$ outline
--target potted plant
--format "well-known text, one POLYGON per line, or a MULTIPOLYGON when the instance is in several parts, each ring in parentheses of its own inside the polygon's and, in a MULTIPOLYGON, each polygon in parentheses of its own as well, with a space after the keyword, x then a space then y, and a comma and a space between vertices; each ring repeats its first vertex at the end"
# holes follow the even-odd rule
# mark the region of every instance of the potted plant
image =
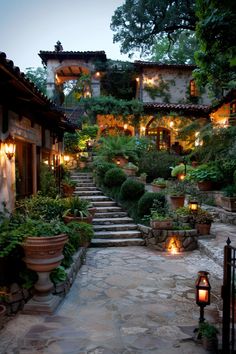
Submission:
POLYGON ((151 184, 152 188, 152 191, 155 192, 159 192, 166 188, 167 186, 167 181, 160 177, 158 178, 153 180, 151 184))
POLYGON ((138 167, 134 164, 132 162, 128 162, 127 164, 123 166, 123 169, 127 176, 135 176, 136 172, 138 171, 138 167))
POLYGON ((200 208, 199 208, 197 212, 194 217, 195 225, 195 226, 197 230, 200 235, 206 235, 210 234, 210 230, 212 222, 213 222, 213 218, 212 214, 207 211, 200 208))
POLYGON ((188 223, 189 221, 189 220, 191 213, 189 209, 189 207, 185 206, 178 208, 175 210, 175 212, 177 216, 178 221, 182 222, 183 223, 188 223))
POLYGON ((173 177, 177 177, 179 181, 180 180, 183 180, 187 174, 188 173, 193 169, 193 167, 189 165, 182 163, 180 163, 180 164, 172 168, 171 175, 173 177))
POLYGON ((221 196, 221 207, 228 211, 235 212, 236 210, 236 185, 229 185, 223 189, 223 196, 221 196))
POLYGON ((139 180, 144 183, 146 183, 147 173, 141 173, 139 177, 139 180))
POLYGON ((218 347, 218 337, 217 339, 218 330, 214 325, 209 323, 205 321, 199 324, 198 335, 202 342, 204 348, 209 351, 214 351, 215 353, 218 347))
POLYGON ((41 220, 36 220, 28 219, 13 231, 17 236, 21 235, 23 239, 21 244, 25 254, 24 261, 29 269, 37 272, 38 279, 34 286, 35 290, 35 294, 32 300, 26 306, 26 311, 54 312, 53 311, 59 303, 59 299, 52 297, 51 292, 53 288, 53 285, 50 279, 50 274, 52 270, 59 266, 63 258, 63 248, 68 239, 66 226, 58 220, 54 220, 49 223, 41 220))
POLYGON ((93 222, 92 221, 92 216, 89 212, 89 210, 90 202, 84 199, 82 199, 78 197, 69 197, 64 200, 63 203, 64 210, 63 219, 65 223, 68 223, 72 221, 76 221, 78 222, 83 221, 89 223, 93 222))
POLYGON ((163 214, 158 212, 159 211, 153 211, 151 214, 150 223, 150 227, 151 225, 152 229, 157 229, 161 230, 166 229, 172 229, 173 227, 173 219, 168 214, 164 215, 163 214))
POLYGON ((197 183, 199 190, 203 191, 212 190, 212 183, 217 181, 221 178, 220 173, 216 167, 212 165, 204 164, 203 164, 198 167, 194 169, 193 169, 189 172, 188 177, 189 179, 194 181, 197 182, 197 183))
POLYGON ((63 194, 66 197, 72 196, 75 190, 75 188, 77 184, 74 180, 73 182, 70 177, 66 176, 62 179, 61 183, 63 194))
POLYGON ((179 182, 172 183, 168 189, 169 198, 172 209, 175 210, 179 208, 184 206, 185 197, 185 193, 186 187, 184 182, 182 181, 177 181, 179 182))
POLYGON ((82 169, 86 168, 88 159, 86 156, 80 156, 78 164, 79 168, 82 169))
POLYGON ((70 242, 76 250, 80 247, 89 247, 89 246, 94 235, 94 233, 93 226, 87 223, 81 222, 80 223, 72 221, 72 222, 68 224, 69 234, 69 240, 70 242))

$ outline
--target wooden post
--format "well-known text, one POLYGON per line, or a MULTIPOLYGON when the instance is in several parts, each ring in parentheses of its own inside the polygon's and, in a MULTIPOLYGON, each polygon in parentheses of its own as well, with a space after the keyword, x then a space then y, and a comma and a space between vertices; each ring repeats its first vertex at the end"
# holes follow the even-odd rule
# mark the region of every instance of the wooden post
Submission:
POLYGON ((35 194, 37 193, 37 163, 36 148, 36 144, 32 144, 32 193, 35 194))
POLYGON ((224 248, 224 273, 222 290, 223 308, 223 317, 222 338, 222 346, 223 354, 229 354, 230 352, 230 299, 231 277, 231 256, 232 250, 230 246, 231 241, 228 237, 227 244, 224 248))

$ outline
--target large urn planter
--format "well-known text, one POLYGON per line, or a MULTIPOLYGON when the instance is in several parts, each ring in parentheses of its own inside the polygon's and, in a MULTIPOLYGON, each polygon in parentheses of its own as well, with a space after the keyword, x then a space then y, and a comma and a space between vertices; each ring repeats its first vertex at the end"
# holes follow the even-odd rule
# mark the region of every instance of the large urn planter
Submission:
POLYGON ((153 193, 158 192, 162 192, 166 187, 166 185, 161 184, 157 185, 159 184, 151 184, 152 190, 152 192, 155 192, 153 193))
POLYGON ((62 188, 63 194, 65 197, 69 197, 72 196, 75 190, 75 186, 71 186, 66 184, 62 184, 62 188))
POLYGON ((174 211, 175 210, 184 206, 185 196, 174 196, 172 195, 168 198, 170 198, 170 201, 171 207, 174 211))
POLYGON ((37 272, 38 280, 34 285, 35 293, 32 299, 25 305, 24 310, 25 313, 40 312, 52 313, 60 302, 60 298, 52 295, 53 284, 50 279, 50 272, 59 266, 63 258, 63 248, 69 237, 65 234, 61 234, 61 235, 45 237, 29 237, 24 241, 22 245, 25 254, 24 261, 29 269, 37 272))
POLYGON ((221 207, 226 210, 228 211, 235 212, 236 212, 236 197, 227 197, 221 196, 221 207))

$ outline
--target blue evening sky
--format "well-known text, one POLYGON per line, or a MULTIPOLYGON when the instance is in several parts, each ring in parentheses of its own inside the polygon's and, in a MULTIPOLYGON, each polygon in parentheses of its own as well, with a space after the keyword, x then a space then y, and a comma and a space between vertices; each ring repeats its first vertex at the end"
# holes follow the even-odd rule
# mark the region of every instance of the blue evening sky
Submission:
POLYGON ((34 67, 41 66, 41 60, 38 55, 39 50, 54 50, 55 43, 60 40, 65 51, 93 51, 104 50, 108 58, 122 60, 129 60, 127 55, 120 55, 119 44, 113 44, 113 33, 110 28, 111 17, 117 7, 123 4, 125 0, 0 0, 0 51, 5 52, 8 58, 14 61, 15 65, 20 67, 22 72, 28 67, 34 67))

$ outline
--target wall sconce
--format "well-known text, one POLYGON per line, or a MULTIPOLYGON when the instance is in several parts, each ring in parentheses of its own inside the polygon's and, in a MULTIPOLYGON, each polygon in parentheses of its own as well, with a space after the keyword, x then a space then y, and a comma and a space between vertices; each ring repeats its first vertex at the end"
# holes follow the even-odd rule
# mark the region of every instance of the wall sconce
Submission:
POLYGON ((95 75, 96 78, 100 78, 101 75, 100 72, 96 72, 95 75))
POLYGON ((14 138, 10 135, 5 139, 6 140, 2 143, 4 143, 4 147, 5 153, 10 161, 15 155, 16 145, 14 138))
POLYGON ((116 165, 119 166, 120 166, 121 162, 120 159, 116 159, 116 165))
POLYGON ((208 277, 209 273, 205 271, 199 271, 198 273, 198 277, 195 284, 196 290, 196 302, 199 307, 200 305, 200 316, 199 321, 200 323, 204 322, 204 308, 206 305, 210 305, 210 292, 211 288, 208 277))
POLYGON ((70 156, 68 155, 64 155, 64 162, 67 163, 70 161, 70 156))
POLYGON ((197 201, 189 201, 189 205, 188 203, 189 209, 193 212, 197 212, 198 210, 198 208, 199 206, 197 201))
POLYGON ((128 126, 128 124, 124 124, 124 130, 127 130, 128 126))

